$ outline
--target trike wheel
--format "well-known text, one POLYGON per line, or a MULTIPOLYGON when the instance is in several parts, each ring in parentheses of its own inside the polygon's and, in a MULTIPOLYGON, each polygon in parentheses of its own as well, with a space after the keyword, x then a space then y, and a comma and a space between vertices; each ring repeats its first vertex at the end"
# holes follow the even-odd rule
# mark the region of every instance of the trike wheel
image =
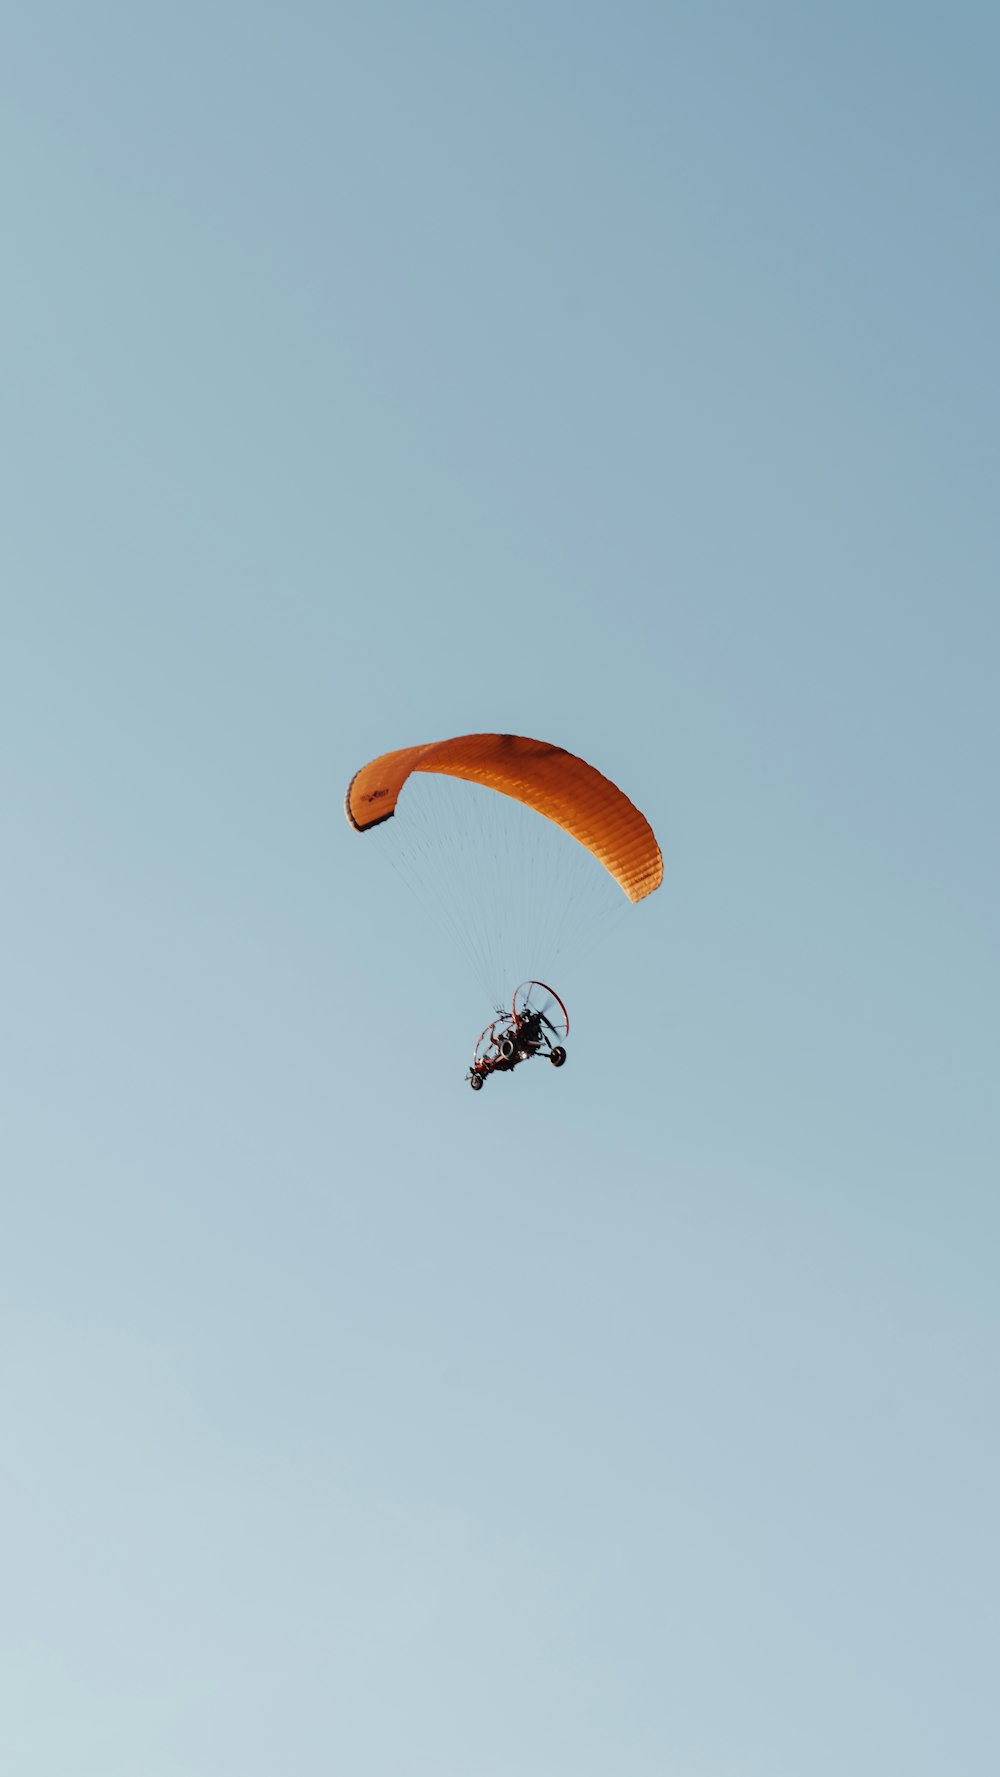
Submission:
POLYGON ((483 1088, 484 1078, 481 1073, 473 1073, 470 1078, 470 1084, 473 1091, 479 1091, 483 1088))
POLYGON ((556 1046, 551 1051, 549 1059, 554 1067, 561 1067, 565 1063, 567 1056, 566 1049, 560 1046, 556 1046))

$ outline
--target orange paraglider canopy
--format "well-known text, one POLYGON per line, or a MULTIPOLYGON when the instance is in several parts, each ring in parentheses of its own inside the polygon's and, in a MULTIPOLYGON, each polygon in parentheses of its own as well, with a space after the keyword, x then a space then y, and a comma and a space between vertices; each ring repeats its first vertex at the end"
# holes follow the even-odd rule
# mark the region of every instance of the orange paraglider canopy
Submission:
POLYGON ((589 764, 560 747, 526 737, 504 734, 473 734, 390 752, 365 765, 351 780, 345 800, 346 817, 357 831, 363 832, 392 817, 403 785, 414 770, 472 781, 525 804, 569 833, 610 872, 632 902, 638 902, 661 885, 663 873, 662 856, 649 823, 622 791, 589 764))

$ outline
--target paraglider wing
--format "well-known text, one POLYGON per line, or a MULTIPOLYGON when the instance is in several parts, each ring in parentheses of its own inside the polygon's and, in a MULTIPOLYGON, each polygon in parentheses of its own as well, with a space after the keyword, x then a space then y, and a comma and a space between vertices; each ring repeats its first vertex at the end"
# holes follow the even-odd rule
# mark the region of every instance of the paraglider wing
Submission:
POLYGON ((624 793, 587 762, 559 747, 526 737, 507 734, 473 734, 387 753, 364 766, 351 780, 344 803, 347 819, 361 833, 392 817, 401 791, 412 771, 439 774, 471 781, 525 804, 569 833, 608 870, 632 902, 638 902, 660 886, 663 874, 662 856, 650 825, 624 793))

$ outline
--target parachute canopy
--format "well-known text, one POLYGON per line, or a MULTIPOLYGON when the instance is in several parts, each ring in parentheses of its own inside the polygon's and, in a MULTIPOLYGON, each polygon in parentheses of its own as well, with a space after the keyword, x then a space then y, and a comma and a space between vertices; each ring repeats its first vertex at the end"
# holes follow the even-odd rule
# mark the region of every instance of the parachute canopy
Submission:
POLYGON ((350 782, 345 800, 346 817, 357 831, 364 832, 393 817, 401 790, 412 772, 444 775, 476 783, 526 805, 570 834, 606 868, 632 902, 638 902, 661 886, 663 869, 661 853, 649 823, 622 791, 589 764, 560 747, 526 737, 507 734, 474 734, 388 752, 361 768, 350 782))

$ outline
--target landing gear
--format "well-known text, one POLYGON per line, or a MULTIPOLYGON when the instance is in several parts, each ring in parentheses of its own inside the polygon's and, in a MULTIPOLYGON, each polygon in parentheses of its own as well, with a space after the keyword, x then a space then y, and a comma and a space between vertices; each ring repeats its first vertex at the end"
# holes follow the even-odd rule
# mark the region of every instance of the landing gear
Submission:
POLYGON ((566 1049, 560 1046, 556 1046, 551 1050, 549 1058, 553 1066, 558 1068, 564 1065, 567 1055, 566 1049))

